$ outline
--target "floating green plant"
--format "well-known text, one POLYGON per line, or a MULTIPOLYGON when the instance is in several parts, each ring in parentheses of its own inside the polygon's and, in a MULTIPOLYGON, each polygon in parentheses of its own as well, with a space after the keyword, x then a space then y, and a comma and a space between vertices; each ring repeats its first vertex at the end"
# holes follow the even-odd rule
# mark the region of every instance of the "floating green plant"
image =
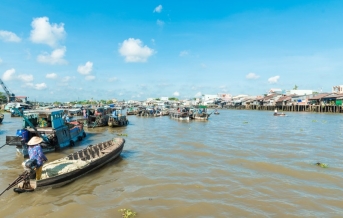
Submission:
POLYGON ((245 124, 246 124, 249 122, 247 121, 242 122, 245 124))
POLYGON ((315 164, 323 168, 328 168, 328 164, 324 163, 318 163, 320 162, 317 163, 315 164))
POLYGON ((317 120, 312 120, 312 122, 317 122, 317 120))
POLYGON ((121 136, 128 136, 128 134, 124 134, 120 133, 119 135, 119 133, 116 135, 121 136))
POLYGON ((127 209, 119 209, 118 211, 122 213, 122 217, 125 218, 131 218, 136 216, 136 212, 131 211, 133 210, 127 209))

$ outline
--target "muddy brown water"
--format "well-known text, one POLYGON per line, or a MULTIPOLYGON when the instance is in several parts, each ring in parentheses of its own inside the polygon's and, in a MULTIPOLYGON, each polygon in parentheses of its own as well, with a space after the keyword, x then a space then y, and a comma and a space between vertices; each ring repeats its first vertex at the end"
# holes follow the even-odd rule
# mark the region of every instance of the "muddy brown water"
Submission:
MULTIPOLYGON (((30 193, 17 194, 10 190, 0 197, 0 217, 121 217, 119 209, 130 209, 137 212, 137 217, 343 217, 343 166, 342 159, 343 115, 302 113, 288 113, 286 117, 274 117, 271 112, 257 111, 221 110, 219 115, 211 115, 209 121, 199 121, 179 122, 168 117, 148 118, 129 116, 130 125, 120 128, 103 127, 86 130, 88 137, 74 147, 60 152, 47 154, 48 159, 52 161, 91 144, 110 139, 118 134, 127 134, 125 146, 120 158, 62 188, 47 189, 30 193), (314 164, 318 162, 326 163, 329 167, 324 169, 314 164)), ((14 147, 6 146, 0 150, 0 192, 23 171, 21 165, 23 158, 16 154, 14 147)), ((13 135, 21 126, 21 118, 11 118, 7 113, 0 127, 0 145, 4 144, 6 135, 13 135)))

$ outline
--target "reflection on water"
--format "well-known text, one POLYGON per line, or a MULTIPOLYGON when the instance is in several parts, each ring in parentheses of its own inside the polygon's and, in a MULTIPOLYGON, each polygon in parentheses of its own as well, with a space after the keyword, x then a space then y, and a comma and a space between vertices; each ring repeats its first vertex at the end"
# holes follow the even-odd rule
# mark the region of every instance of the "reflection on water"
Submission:
MULTIPOLYGON (((56 153, 47 154, 50 161, 64 156, 87 145, 107 140, 120 134, 127 134, 123 153, 119 159, 88 175, 64 187, 39 191, 33 193, 17 194, 11 191, 6 192, 0 199, 0 211, 3 216, 39 216, 74 217, 78 216, 95 217, 120 217, 118 209, 129 208, 138 213, 138 217, 245 217, 249 216, 343 217, 342 146, 343 118, 339 115, 302 113, 288 113, 286 117, 273 117, 272 112, 256 111, 222 110, 219 115, 211 115, 208 122, 198 121, 181 122, 165 117, 151 118, 128 116, 130 123, 127 127, 117 128, 102 127, 86 129, 87 137, 78 146, 56 153), (330 167, 324 168, 316 166, 317 162, 327 163, 330 167)), ((13 147, 6 146, 0 150, 0 188, 4 189, 22 170, 20 165, 23 158, 16 155, 13 147)), ((7 113, 4 122, 0 127, 1 145, 5 142, 5 135, 14 134, 21 124, 21 119, 10 118, 7 113)))

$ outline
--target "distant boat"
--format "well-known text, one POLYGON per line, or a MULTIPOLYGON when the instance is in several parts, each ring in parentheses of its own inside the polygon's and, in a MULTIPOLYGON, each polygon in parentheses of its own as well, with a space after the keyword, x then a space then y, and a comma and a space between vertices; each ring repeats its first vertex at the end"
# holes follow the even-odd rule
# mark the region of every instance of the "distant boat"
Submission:
POLYGON ((183 121, 187 121, 190 120, 190 117, 188 112, 182 112, 174 111, 170 111, 169 114, 170 118, 183 121))
POLYGON ((0 124, 1 124, 4 118, 4 114, 0 113, 0 124))

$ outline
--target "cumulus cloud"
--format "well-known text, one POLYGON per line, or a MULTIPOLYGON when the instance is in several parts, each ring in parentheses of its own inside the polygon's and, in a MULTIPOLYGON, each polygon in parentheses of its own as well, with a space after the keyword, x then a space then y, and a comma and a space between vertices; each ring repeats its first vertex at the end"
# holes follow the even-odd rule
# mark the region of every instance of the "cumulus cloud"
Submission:
POLYGON ((20 42, 21 40, 22 39, 18 37, 15 33, 7 31, 1 30, 0 31, 0 39, 1 39, 6 42, 20 42))
POLYGON ((46 74, 46 78, 51 79, 56 79, 57 78, 57 74, 53 73, 49 73, 51 74, 46 74))
POLYGON ((33 75, 21 74, 17 76, 15 74, 15 69, 13 68, 11 69, 10 69, 4 72, 3 77, 2 75, 2 79, 3 81, 16 80, 20 80, 27 83, 28 82, 34 81, 32 80, 34 79, 33 75))
POLYGON ((281 76, 276 76, 269 78, 268 81, 271 85, 272 84, 277 83, 280 77, 281 76))
POLYGON ((109 78, 110 83, 111 82, 119 80, 115 77, 111 77, 113 78, 109 78))
POLYGON ((155 13, 161 13, 162 9, 162 5, 158 5, 153 11, 153 13, 157 12, 155 13))
POLYGON ((31 83, 27 83, 26 86, 30 87, 37 90, 43 90, 47 88, 47 85, 45 83, 35 84, 31 83))
POLYGON ((157 25, 162 27, 162 25, 163 27, 165 23, 164 22, 164 21, 158 19, 156 22, 157 25))
POLYGON ((197 92, 194 97, 198 98, 202 96, 202 93, 201 92, 197 92))
POLYGON ((91 75, 89 75, 85 77, 85 80, 94 80, 95 78, 95 76, 91 75))
POLYGON ((15 69, 13 68, 11 69, 10 69, 4 72, 4 73, 2 77, 3 82, 4 81, 7 81, 15 79, 14 73, 15 75, 15 69))
POLYGON ((34 18, 31 24, 32 28, 30 36, 31 41, 35 43, 47 44, 48 45, 52 47, 56 47, 58 45, 58 41, 64 39, 66 33, 64 29, 64 25, 63 23, 57 24, 50 24, 49 19, 48 17, 40 17, 38 18, 34 18))
POLYGON ((126 40, 120 45, 119 51, 120 55, 125 57, 125 61, 128 62, 146 62, 149 57, 154 54, 154 50, 146 46, 147 45, 143 46, 141 40, 139 39, 130 38, 126 40))
POLYGON ((179 92, 177 92, 177 91, 172 94, 175 96, 179 96, 180 95, 179 92))
POLYGON ((69 76, 67 76, 61 79, 63 80, 60 80, 64 83, 65 83, 71 80, 71 77, 69 76))
POLYGON ((64 45, 64 47, 57 49, 53 50, 51 54, 45 53, 38 56, 37 59, 38 62, 52 64, 66 64, 67 62, 67 61, 63 59, 66 51, 66 47, 64 45))
POLYGON ((249 79, 257 79, 261 76, 254 74, 256 73, 250 73, 246 75, 246 78, 249 79))
POLYGON ((189 51, 183 50, 185 51, 181 51, 179 55, 181 57, 187 56, 189 53, 189 51))
POLYGON ((33 75, 21 74, 20 76, 19 74, 17 78, 22 81, 25 82, 29 82, 33 81, 33 75))
POLYGON ((87 75, 91 73, 93 65, 93 63, 89 61, 84 65, 79 65, 77 69, 78 72, 83 75, 87 75))

